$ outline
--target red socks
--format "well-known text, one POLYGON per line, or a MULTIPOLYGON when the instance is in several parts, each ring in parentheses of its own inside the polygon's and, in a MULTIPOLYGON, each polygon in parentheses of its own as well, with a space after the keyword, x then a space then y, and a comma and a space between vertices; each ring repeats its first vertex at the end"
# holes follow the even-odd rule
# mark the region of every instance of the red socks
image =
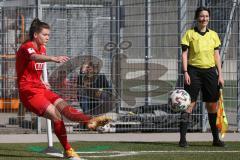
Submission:
MULTIPOLYGON (((59 140, 65 150, 67 150, 71 148, 71 146, 68 142, 67 138, 66 129, 63 121, 62 120, 58 120, 53 122, 54 124, 54 129, 55 133, 59 140)), ((79 111, 70 106, 67 106, 62 110, 62 114, 67 118, 72 121, 80 122, 81 120, 84 123, 88 123, 88 122, 90 119, 90 117, 79 111)))
POLYGON ((84 114, 84 113, 77 110, 70 106, 66 106, 62 111, 61 113, 68 119, 72 121, 79 122, 81 121, 82 122, 86 124, 90 119, 90 117, 89 116, 84 114))
POLYGON ((68 143, 66 131, 64 123, 62 120, 56 120, 58 121, 54 121, 54 129, 55 133, 59 140, 65 150, 67 150, 71 148, 71 145, 68 143))

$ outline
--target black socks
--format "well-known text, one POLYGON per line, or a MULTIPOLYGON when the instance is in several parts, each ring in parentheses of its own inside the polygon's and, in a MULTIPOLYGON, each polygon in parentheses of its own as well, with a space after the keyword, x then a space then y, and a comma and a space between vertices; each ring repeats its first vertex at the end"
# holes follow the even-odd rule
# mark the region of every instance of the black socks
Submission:
POLYGON ((186 135, 188 127, 188 126, 190 119, 190 113, 184 112, 181 113, 180 126, 180 142, 186 142, 186 135))
POLYGON ((217 113, 208 113, 209 122, 211 129, 213 137, 213 141, 219 141, 219 132, 217 126, 216 128, 217 113))

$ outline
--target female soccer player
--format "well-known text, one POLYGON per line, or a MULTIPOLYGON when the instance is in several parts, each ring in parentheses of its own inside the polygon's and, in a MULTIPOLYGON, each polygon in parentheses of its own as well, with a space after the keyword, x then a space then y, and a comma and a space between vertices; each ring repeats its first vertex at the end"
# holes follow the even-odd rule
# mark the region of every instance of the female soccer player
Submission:
POLYGON ((210 12, 208 8, 202 7, 198 7, 195 13, 195 19, 197 22, 197 26, 193 28, 188 30, 183 37, 181 42, 182 48, 182 62, 185 81, 184 88, 191 96, 191 103, 187 110, 181 114, 180 131, 180 139, 179 146, 184 147, 188 146, 186 139, 187 128, 190 120, 190 114, 196 105, 196 101, 200 90, 201 89, 204 103, 206 101, 206 107, 208 112, 209 122, 211 129, 213 137, 213 141, 212 145, 215 146, 223 147, 224 143, 219 139, 219 134, 218 130, 216 126, 217 110, 217 102, 219 98, 219 86, 224 86, 224 81, 222 75, 221 65, 221 61, 219 53, 219 47, 221 43, 217 33, 207 27, 209 22, 210 12))
POLYGON ((106 117, 97 117, 90 120, 89 116, 82 113, 70 106, 61 98, 56 94, 50 90, 49 85, 44 82, 42 76, 43 67, 45 62, 49 62, 64 63, 70 59, 66 56, 46 56, 46 45, 49 39, 50 27, 47 23, 41 21, 36 17, 32 22, 30 27, 29 34, 29 40, 28 40, 22 44, 16 54, 16 64, 17 82, 19 90, 19 96, 21 101, 26 108, 31 111, 40 116, 50 119, 54 125, 54 129, 55 133, 63 147, 65 151, 64 156, 68 158, 80 159, 78 155, 72 148, 70 144, 68 143, 65 126, 61 116, 63 116, 72 121, 79 122, 87 124, 90 129, 95 129, 96 125, 102 124, 107 121, 106 117))

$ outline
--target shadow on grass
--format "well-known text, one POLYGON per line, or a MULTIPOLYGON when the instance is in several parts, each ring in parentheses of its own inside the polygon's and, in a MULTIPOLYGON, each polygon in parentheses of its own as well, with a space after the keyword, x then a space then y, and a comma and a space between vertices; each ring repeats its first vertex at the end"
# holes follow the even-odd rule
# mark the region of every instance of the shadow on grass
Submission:
POLYGON ((39 155, 40 156, 36 155, 19 155, 11 154, 13 155, 5 154, 1 154, 0 152, 0 157, 3 157, 8 158, 6 157, 13 158, 32 158, 37 159, 41 158, 48 159, 59 159, 59 157, 47 156, 45 156, 41 155, 43 156, 39 155))
POLYGON ((212 142, 188 142, 189 145, 190 146, 185 148, 181 147, 178 146, 178 142, 130 142, 132 143, 126 142, 119 142, 119 143, 128 145, 126 144, 132 145, 130 144, 140 145, 144 145, 155 146, 153 147, 159 146, 160 151, 161 150, 165 149, 163 150, 168 150, 170 148, 175 150, 178 149, 186 149, 184 150, 189 149, 193 149, 200 150, 198 149, 207 150, 212 150, 224 148, 226 147, 216 147, 212 146, 212 142))
POLYGON ((30 158, 35 159, 45 158, 43 159, 59 159, 59 157, 56 157, 45 154, 40 152, 26 151, 25 147, 24 149, 20 149, 4 148, 0 148, 0 157, 6 157, 6 158, 8 157, 12 159, 21 158, 26 159, 30 158))

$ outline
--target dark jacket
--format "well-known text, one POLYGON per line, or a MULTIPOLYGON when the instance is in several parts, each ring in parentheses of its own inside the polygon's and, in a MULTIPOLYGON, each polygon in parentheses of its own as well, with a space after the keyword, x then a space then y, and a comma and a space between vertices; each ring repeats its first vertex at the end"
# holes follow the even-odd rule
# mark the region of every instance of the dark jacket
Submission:
POLYGON ((83 110, 83 112, 87 113, 97 107, 101 107, 102 103, 102 101, 106 101, 109 96, 107 95, 111 95, 111 89, 109 84, 105 75, 102 74, 94 75, 93 81, 90 82, 88 86, 84 86, 84 81, 88 80, 86 79, 88 78, 84 75, 86 74, 79 74, 77 81, 77 89, 78 87, 77 93, 77 97, 79 101, 80 105, 80 106, 83 110))

